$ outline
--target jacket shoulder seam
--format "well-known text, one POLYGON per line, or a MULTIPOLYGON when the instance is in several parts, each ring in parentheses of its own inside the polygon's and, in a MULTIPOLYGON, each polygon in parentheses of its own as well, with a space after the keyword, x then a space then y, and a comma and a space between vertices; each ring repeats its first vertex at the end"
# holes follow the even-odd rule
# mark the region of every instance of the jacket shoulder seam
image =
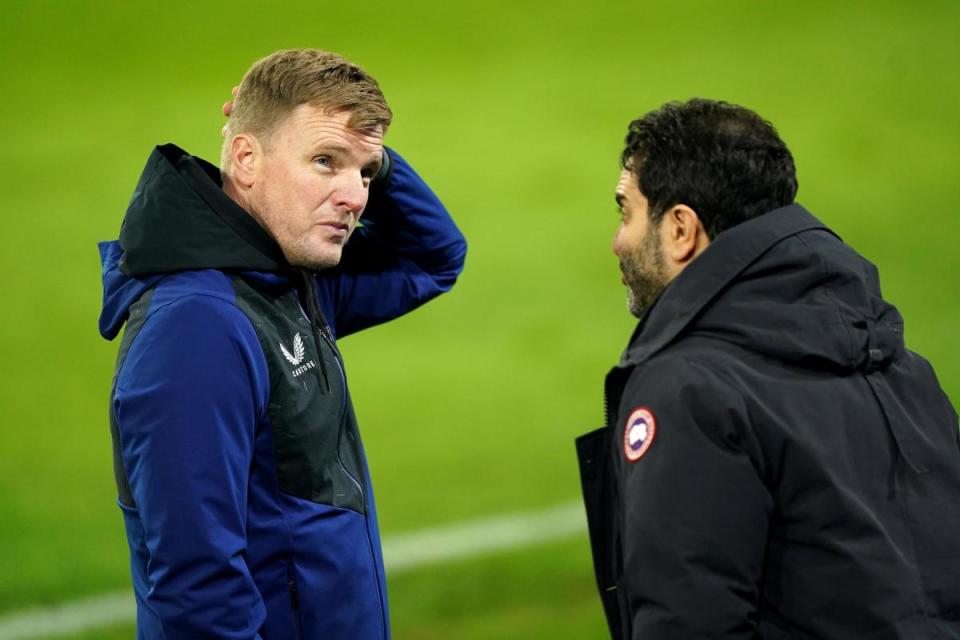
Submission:
MULTIPOLYGON (((237 313, 244 318, 251 331, 255 331, 251 320, 234 301, 223 295, 204 291, 191 291, 177 296, 150 309, 144 317, 143 324, 131 343, 128 350, 132 350, 142 335, 148 323, 157 313, 183 301, 188 298, 200 297, 218 301, 224 306, 231 308, 237 313)), ((124 358, 124 362, 116 372, 114 386, 116 388, 123 388, 120 383, 121 374, 128 360, 124 358)))
MULTIPOLYGON (((663 369, 669 367, 670 370, 677 369, 682 371, 684 386, 691 386, 696 387, 707 402, 712 398, 733 398, 737 404, 745 403, 745 395, 740 387, 722 368, 712 367, 703 356, 684 354, 670 354, 662 352, 661 358, 668 361, 665 366, 657 367, 656 378, 661 379, 665 378, 663 369)), ((744 419, 744 424, 750 438, 757 438, 756 430, 749 420, 744 419)), ((722 434, 713 429, 704 429, 712 434, 711 439, 722 438, 722 434)), ((655 361, 659 358, 655 357, 648 361, 645 365, 655 361)), ((652 375, 648 372, 642 372, 641 375, 652 375)), ((698 405, 703 406, 704 402, 700 401, 698 405)), ((671 404, 676 401, 670 400, 671 404)))

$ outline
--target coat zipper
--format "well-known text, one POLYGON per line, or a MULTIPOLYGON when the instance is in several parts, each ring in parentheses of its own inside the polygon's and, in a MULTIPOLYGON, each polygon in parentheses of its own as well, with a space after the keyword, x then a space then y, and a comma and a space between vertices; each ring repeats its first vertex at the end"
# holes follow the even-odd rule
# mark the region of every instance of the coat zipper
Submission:
POLYGON ((338 464, 349 479, 353 482, 361 497, 364 511, 366 510, 366 494, 359 480, 347 469, 339 455, 339 445, 343 432, 344 422, 346 418, 347 386, 345 372, 341 363, 340 355, 331 334, 328 323, 321 310, 311 274, 303 269, 301 273, 307 300, 307 313, 315 339, 318 357, 320 361, 323 379, 328 393, 331 389, 322 349, 322 343, 326 342, 334 356, 344 394, 341 404, 339 430, 337 444, 338 448, 337 457, 338 464))
POLYGON ((291 604, 293 621, 296 638, 299 640, 302 636, 299 610, 300 610, 299 598, 295 575, 292 552, 288 558, 288 586, 291 604))
POLYGON ((340 361, 339 352, 334 349, 335 360, 340 377, 342 386, 344 390, 343 399, 341 405, 340 420, 340 424, 337 443, 337 460, 339 465, 343 471, 356 487, 361 497, 363 510, 366 512, 366 493, 363 489, 359 479, 354 476, 346 467, 343 463, 339 453, 340 440, 343 436, 344 426, 347 419, 346 409, 348 393, 345 372, 340 361))
MULTIPOLYGON (((345 372, 341 364, 338 350, 329 331, 329 326, 320 308, 313 280, 309 272, 305 270, 300 270, 307 300, 308 316, 316 344, 324 382, 328 393, 331 388, 321 348, 322 341, 326 341, 333 353, 344 390, 344 397, 342 402, 340 428, 341 432, 338 436, 338 463, 346 475, 356 486, 362 498, 364 512, 366 512, 366 494, 359 481, 346 468, 339 456, 339 442, 346 417, 347 388, 345 372)), ((369 526, 369 522, 365 522, 366 536, 373 566, 380 603, 381 620, 385 639, 387 632, 386 614, 384 608, 384 596, 381 592, 380 579, 369 526)), ((290 583, 291 596, 295 609, 299 607, 295 582, 291 572, 290 583)), ((365 521, 370 515, 365 514, 365 521)))
POLYGON ((332 339, 328 333, 328 324, 320 308, 313 280, 309 272, 305 270, 300 271, 306 296, 308 317, 315 342, 324 385, 328 394, 331 389, 327 369, 322 351, 322 343, 324 339, 334 350, 335 355, 337 350, 333 347, 332 339))

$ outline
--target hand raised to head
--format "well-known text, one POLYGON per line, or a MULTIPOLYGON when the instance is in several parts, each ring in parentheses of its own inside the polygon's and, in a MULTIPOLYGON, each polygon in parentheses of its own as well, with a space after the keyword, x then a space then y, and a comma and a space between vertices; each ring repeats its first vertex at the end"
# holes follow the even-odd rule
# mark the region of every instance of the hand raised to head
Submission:
MULTIPOLYGON (((222 109, 224 116, 229 117, 232 111, 233 107, 233 100, 229 100, 223 104, 222 109)), ((231 91, 231 92, 235 99, 236 95, 237 97, 239 86, 234 86, 231 91)), ((221 133, 224 137, 226 134, 227 124, 222 127, 221 133)))

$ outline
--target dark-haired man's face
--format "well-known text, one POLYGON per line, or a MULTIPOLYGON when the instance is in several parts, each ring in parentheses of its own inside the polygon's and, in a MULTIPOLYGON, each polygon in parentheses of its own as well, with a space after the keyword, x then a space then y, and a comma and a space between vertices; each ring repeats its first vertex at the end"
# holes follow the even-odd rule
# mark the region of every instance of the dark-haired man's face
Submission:
POLYGON ((638 318, 642 316, 669 282, 664 262, 659 225, 654 225, 650 219, 648 201, 639 189, 636 177, 629 170, 622 170, 616 189, 616 198, 621 216, 621 221, 613 240, 612 247, 614 254, 619 258, 623 284, 627 287, 628 298, 627 302, 630 312, 638 318))

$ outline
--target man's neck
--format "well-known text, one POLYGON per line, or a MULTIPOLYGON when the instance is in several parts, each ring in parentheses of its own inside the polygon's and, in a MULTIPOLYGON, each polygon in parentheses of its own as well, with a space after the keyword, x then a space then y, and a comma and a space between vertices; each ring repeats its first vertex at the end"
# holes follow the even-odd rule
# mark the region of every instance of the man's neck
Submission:
POLYGON ((244 193, 234 181, 228 173, 221 173, 222 191, 248 213, 251 211, 248 200, 244 193))
POLYGON ((266 225, 254 206, 248 190, 243 189, 228 173, 221 172, 222 191, 232 200, 236 203, 272 237, 275 238, 269 227, 266 225))

